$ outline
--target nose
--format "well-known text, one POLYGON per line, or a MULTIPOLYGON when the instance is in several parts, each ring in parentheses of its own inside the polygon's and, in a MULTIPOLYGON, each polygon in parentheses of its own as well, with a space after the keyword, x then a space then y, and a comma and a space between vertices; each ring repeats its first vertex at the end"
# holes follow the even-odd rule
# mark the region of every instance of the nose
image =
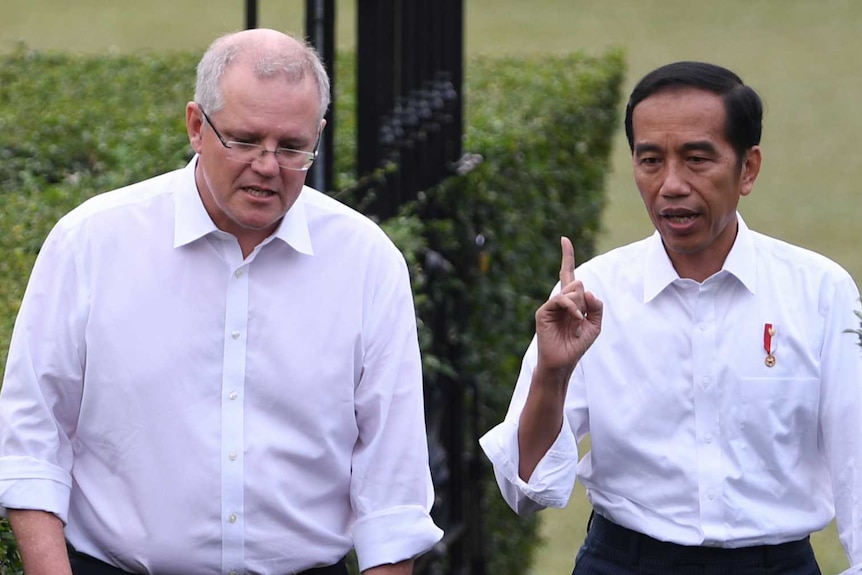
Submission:
POLYGON ((692 191, 686 179, 685 166, 678 162, 667 162, 660 192, 664 196, 670 197, 687 195, 692 191))
POLYGON ((251 164, 252 168, 259 173, 270 176, 276 175, 280 169, 276 159, 276 152, 272 150, 261 149, 260 153, 251 164))

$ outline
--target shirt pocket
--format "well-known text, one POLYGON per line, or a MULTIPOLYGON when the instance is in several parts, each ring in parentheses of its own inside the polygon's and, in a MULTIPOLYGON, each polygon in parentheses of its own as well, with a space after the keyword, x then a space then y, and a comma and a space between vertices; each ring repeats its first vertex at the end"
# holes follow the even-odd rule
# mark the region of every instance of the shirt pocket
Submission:
POLYGON ((817 450, 818 420, 820 397, 819 379, 811 377, 741 377, 734 395, 735 409, 730 410, 732 428, 729 439, 732 454, 736 457, 741 468, 748 471, 768 471, 779 472, 793 469, 817 450))

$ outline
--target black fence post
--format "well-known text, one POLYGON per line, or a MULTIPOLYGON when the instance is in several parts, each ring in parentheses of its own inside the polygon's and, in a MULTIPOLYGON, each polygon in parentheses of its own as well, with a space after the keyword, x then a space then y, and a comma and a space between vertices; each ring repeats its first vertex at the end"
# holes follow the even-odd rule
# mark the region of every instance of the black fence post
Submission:
POLYGON ((246 0, 245 5, 245 29, 252 29, 257 28, 257 0, 246 0))
POLYGON ((332 102, 325 115, 327 124, 321 136, 318 151, 318 158, 312 166, 307 176, 307 184, 320 191, 327 192, 333 190, 333 156, 335 125, 334 119, 335 98, 335 0, 306 0, 305 15, 305 28, 308 41, 315 47, 322 59, 330 79, 332 102))

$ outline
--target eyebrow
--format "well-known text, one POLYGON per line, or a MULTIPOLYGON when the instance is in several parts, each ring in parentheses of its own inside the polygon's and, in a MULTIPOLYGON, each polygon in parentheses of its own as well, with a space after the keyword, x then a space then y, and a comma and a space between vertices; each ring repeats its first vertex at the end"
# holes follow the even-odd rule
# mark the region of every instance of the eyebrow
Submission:
POLYGON ((657 153, 661 151, 661 149, 658 145, 654 144, 646 143, 640 143, 635 146, 634 151, 635 155, 638 156, 648 153, 657 153))
MULTIPOLYGON (((717 154, 717 147, 710 140, 698 140, 696 141, 686 142, 681 147, 682 152, 700 151, 712 154, 717 154)), ((649 153, 659 153, 663 150, 659 145, 650 143, 640 143, 635 146, 634 152, 636 156, 638 156, 649 153)))
POLYGON ((698 151, 706 152, 712 154, 716 154, 717 150, 716 146, 709 140, 698 140, 700 141, 686 142, 681 148, 683 152, 698 151))

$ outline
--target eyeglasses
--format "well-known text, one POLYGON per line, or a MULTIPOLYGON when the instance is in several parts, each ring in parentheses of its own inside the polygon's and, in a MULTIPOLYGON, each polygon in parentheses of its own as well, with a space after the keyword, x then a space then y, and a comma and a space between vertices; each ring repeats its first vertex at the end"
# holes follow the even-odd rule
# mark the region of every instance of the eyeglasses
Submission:
POLYGON ((198 105, 205 120, 210 126, 222 145, 227 150, 226 154, 227 158, 233 161, 249 164, 269 153, 273 154, 278 165, 283 168, 296 171, 307 171, 312 165, 318 155, 319 136, 313 152, 282 147, 278 147, 273 150, 268 150, 262 145, 232 140, 227 141, 220 133, 202 107, 198 105))

